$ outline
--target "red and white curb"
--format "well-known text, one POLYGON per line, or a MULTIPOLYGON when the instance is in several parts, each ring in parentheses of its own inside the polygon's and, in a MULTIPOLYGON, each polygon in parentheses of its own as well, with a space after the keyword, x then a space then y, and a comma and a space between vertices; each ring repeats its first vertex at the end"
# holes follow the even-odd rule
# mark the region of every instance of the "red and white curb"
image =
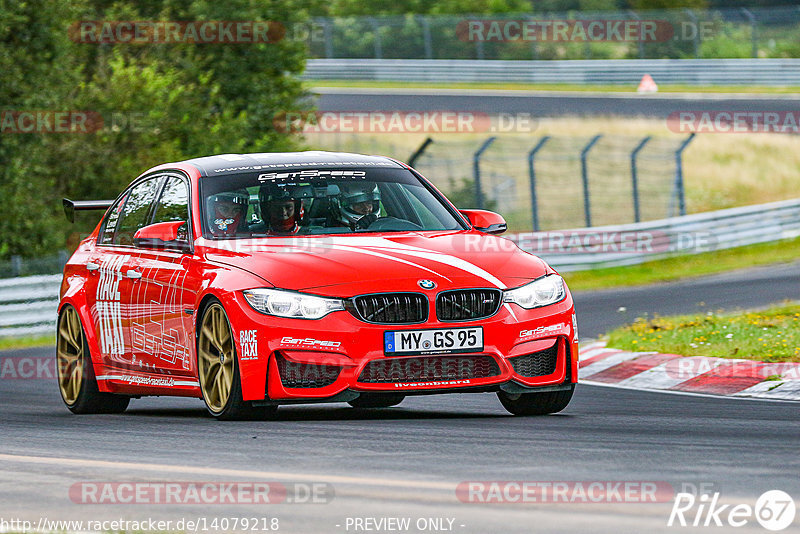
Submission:
POLYGON ((633 352, 607 348, 604 342, 590 342, 580 347, 580 367, 579 376, 582 381, 639 389, 651 389, 690 393, 759 398, 779 400, 800 400, 800 363, 771 363, 748 360, 710 357, 688 357, 679 355, 650 352, 633 352))

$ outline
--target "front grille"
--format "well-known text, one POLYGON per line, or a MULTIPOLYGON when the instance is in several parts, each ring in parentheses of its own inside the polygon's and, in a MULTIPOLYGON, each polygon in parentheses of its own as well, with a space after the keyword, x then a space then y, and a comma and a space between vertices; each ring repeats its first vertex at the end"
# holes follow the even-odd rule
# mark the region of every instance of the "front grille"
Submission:
POLYGON ((537 352, 526 355, 515 357, 509 359, 516 373, 522 376, 529 377, 535 377, 549 375, 555 372, 557 360, 558 348, 558 342, 550 348, 537 352))
POLYGON ((416 293, 386 293, 360 296, 353 298, 354 310, 354 315, 364 321, 372 323, 389 324, 409 324, 426 322, 428 315, 428 301, 424 295, 416 293))
POLYGON ((467 289, 442 292, 438 294, 436 301, 436 311, 439 321, 461 321, 478 319, 488 317, 496 313, 502 301, 502 291, 493 289, 467 289))
POLYGON ((407 358, 389 358, 370 361, 365 367, 360 376, 358 381, 364 383, 405 383, 425 381, 437 381, 484 378, 500 375, 500 370, 498 364, 492 357, 484 355, 473 355, 469 356, 431 356, 407 358))
POLYGON ((282 384, 288 388, 320 388, 328 386, 334 383, 338 377, 341 370, 339 367, 333 366, 311 364, 292 362, 285 359, 281 354, 276 354, 276 360, 282 384))

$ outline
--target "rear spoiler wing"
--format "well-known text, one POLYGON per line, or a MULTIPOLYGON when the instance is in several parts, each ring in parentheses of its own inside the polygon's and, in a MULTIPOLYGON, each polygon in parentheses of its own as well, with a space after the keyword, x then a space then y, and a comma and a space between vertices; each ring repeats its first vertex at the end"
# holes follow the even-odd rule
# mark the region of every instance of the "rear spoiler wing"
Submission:
POLYGON ((65 198, 62 201, 65 214, 70 223, 74 223, 74 215, 75 211, 90 210, 107 210, 114 202, 114 200, 99 200, 75 201, 65 198))

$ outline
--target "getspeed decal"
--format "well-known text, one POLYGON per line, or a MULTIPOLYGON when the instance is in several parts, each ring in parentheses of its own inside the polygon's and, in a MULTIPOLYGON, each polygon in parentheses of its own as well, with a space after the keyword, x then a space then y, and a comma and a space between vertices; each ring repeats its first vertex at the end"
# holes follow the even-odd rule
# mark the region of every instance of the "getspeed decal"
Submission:
POLYGON ((103 258, 100 261, 99 277, 96 296, 96 306, 98 321, 101 352, 109 355, 120 356, 124 354, 124 345, 121 321, 121 296, 119 290, 119 285, 122 279, 122 267, 130 257, 130 254, 103 258))
POLYGON ((538 327, 534 329, 528 330, 521 330, 518 337, 523 338, 537 336, 560 331, 565 328, 566 325, 563 323, 559 323, 552 325, 548 326, 538 327))
POLYGON ((260 174, 257 179, 262 182, 269 180, 292 178, 316 178, 323 177, 327 178, 348 177, 366 178, 366 172, 362 171, 348 170, 302 170, 304 171, 284 172, 280 173, 276 172, 260 174))
POLYGON ((311 338, 294 338, 290 336, 287 336, 282 338, 280 343, 285 345, 306 346, 314 346, 334 348, 341 346, 341 342, 318 340, 311 338))

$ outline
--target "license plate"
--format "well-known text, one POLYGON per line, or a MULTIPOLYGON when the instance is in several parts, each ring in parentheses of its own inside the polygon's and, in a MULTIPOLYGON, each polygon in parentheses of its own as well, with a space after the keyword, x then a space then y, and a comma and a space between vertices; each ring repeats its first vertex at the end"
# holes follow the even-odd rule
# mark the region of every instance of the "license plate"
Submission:
POLYGON ((481 326, 480 327, 463 328, 420 330, 386 331, 384 338, 385 355, 414 354, 460 353, 469 352, 479 352, 483 350, 483 335, 481 326))

